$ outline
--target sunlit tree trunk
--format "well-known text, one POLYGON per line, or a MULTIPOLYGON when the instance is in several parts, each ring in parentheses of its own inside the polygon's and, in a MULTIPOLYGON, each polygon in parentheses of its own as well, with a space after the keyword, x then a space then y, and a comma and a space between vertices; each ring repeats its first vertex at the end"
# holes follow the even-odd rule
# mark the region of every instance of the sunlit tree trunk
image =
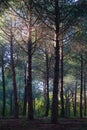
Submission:
POLYGON ((56 38, 55 53, 55 58, 54 73, 54 77, 53 88, 53 92, 52 107, 52 113, 51 117, 52 123, 56 123, 57 122, 58 114, 58 93, 59 79, 59 57, 60 59, 59 54, 59 28, 60 20, 59 22, 60 18, 60 14, 59 5, 58 6, 59 2, 58 0, 55 0, 55 28, 56 28, 55 32, 56 38))

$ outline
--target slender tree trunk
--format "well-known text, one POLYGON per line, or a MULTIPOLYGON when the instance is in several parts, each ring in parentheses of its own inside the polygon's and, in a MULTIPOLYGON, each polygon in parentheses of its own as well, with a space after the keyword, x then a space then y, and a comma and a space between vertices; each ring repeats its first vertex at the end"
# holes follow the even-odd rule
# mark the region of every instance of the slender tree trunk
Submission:
POLYGON ((64 117, 64 100, 63 87, 63 43, 60 48, 61 50, 60 58, 61 66, 61 95, 60 93, 61 99, 61 117, 64 117))
POLYGON ((58 0, 55 0, 55 23, 56 31, 55 32, 56 36, 56 40, 55 53, 55 60, 54 73, 54 77, 53 88, 53 92, 52 107, 52 113, 51 117, 52 123, 56 123, 57 122, 58 114, 58 93, 59 79, 59 26, 60 20, 59 22, 60 16, 59 7, 58 3, 59 5, 58 0))
POLYGON ((71 102, 73 109, 73 113, 74 115, 75 103, 75 94, 72 90, 72 104, 71 102))
POLYGON ((61 117, 64 117, 64 100, 63 87, 63 75, 64 71, 63 60, 63 22, 62 24, 62 34, 60 35, 61 39, 60 52, 60 58, 61 72, 61 84, 60 82, 61 88, 60 96, 61 100, 61 117))
POLYGON ((65 117, 67 117, 67 91, 65 94, 65 117))
POLYGON ((25 85, 24 98, 24 99, 23 112, 23 116, 26 116, 26 112, 27 102, 27 88, 26 75, 26 65, 25 67, 25 73, 24 77, 25 81, 24 79, 25 85))
POLYGON ((70 117, 70 101, 69 96, 69 92, 67 92, 66 104, 67 116, 68 117, 70 117))
POLYGON ((68 89, 67 92, 65 94, 66 101, 65 102, 65 117, 70 117, 71 111, 70 110, 71 106, 70 99, 70 91, 68 89))
POLYGON ((32 90, 32 71, 31 73, 32 69, 32 57, 31 50, 32 46, 31 43, 32 45, 31 40, 30 38, 28 45, 28 70, 27 83, 27 92, 28 96, 27 94, 28 98, 28 119, 31 120, 33 119, 33 103, 32 90))
POLYGON ((65 107, 65 116, 68 117, 68 112, 69 114, 68 109, 68 97, 66 92, 66 96, 65 107))
POLYGON ((46 107, 45 116, 48 116, 49 112, 49 66, 48 62, 49 64, 48 59, 48 54, 46 52, 46 86, 45 90, 46 94, 46 98, 45 103, 46 101, 46 107))
POLYGON ((83 91, 83 55, 81 53, 81 82, 80 95, 80 118, 84 117, 83 116, 82 112, 83 108, 82 103, 83 91))
POLYGON ((77 108, 77 80, 76 82, 75 91, 75 95, 74 108, 74 115, 76 118, 77 108))
POLYGON ((6 104, 6 92, 5 85, 5 81, 4 68, 4 61, 3 56, 4 58, 3 49, 2 51, 2 80, 3 92, 3 103, 2 114, 3 118, 5 116, 6 104))
POLYGON ((13 91, 11 91, 10 94, 10 116, 14 115, 13 114, 13 91))
POLYGON ((18 107, 17 96, 17 92, 16 79, 15 68, 14 64, 13 51, 13 37, 11 37, 10 47, 11 59, 11 63, 12 75, 13 87, 14 101, 14 117, 17 118, 18 118, 18 107))
POLYGON ((68 109, 67 114, 68 112, 68 117, 72 116, 71 115, 71 108, 70 110, 71 106, 70 99, 68 102, 68 109))
POLYGON ((29 21, 29 34, 28 47, 28 69, 27 67, 28 71, 27 82, 27 92, 28 96, 27 94, 28 98, 28 118, 29 120, 33 120, 34 119, 33 114, 33 103, 32 90, 32 42, 31 38, 32 28, 32 23, 31 25, 32 19, 32 13, 31 4, 31 0, 29 3, 29 18, 30 16, 29 21))
POLYGON ((84 72, 84 116, 86 116, 86 106, 87 108, 86 104, 87 100, 86 102, 86 74, 84 72))

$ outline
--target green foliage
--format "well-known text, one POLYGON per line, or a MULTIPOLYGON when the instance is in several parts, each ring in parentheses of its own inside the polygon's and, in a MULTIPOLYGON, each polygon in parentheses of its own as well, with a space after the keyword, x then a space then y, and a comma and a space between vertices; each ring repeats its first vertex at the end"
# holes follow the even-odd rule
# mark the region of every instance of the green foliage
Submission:
POLYGON ((10 117, 10 105, 6 103, 6 106, 5 117, 10 117))
POLYGON ((44 99, 42 96, 39 101, 36 97, 35 102, 35 116, 40 117, 44 116, 45 112, 45 108, 44 99))
POLYGON ((23 111, 23 100, 19 100, 18 104, 19 110, 19 115, 22 115, 23 111))

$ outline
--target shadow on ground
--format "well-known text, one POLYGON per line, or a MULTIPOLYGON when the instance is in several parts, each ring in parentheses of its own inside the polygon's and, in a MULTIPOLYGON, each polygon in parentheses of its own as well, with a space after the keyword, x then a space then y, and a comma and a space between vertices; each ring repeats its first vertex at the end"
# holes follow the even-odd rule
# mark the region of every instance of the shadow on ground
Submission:
POLYGON ((41 119, 36 119, 33 121, 29 121, 25 119, 0 119, 0 130, 87 130, 87 119, 59 119, 57 124, 51 124, 49 120, 41 119))

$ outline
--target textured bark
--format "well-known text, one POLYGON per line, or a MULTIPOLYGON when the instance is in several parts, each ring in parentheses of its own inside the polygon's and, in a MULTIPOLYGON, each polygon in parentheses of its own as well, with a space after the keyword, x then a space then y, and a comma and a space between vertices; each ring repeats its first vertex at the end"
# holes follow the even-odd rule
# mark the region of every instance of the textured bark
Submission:
POLYGON ((58 0, 55 0, 55 24, 56 32, 55 30, 56 39, 55 54, 55 60, 54 73, 54 77, 53 88, 53 92, 52 107, 52 113, 51 117, 52 123, 56 123, 57 122, 58 114, 58 93, 59 79, 59 26, 60 20, 59 22, 60 17, 60 13, 59 9, 58 0))
POLYGON ((13 37, 11 37, 10 46, 10 50, 11 58, 11 62, 12 76, 13 88, 14 102, 14 117, 17 118, 18 118, 18 107, 17 96, 17 92, 16 79, 15 68, 14 64, 13 51, 13 37))
POLYGON ((5 84, 5 80, 4 67, 4 58, 3 60, 4 56, 3 51, 2 49, 2 81, 3 93, 3 105, 2 112, 2 116, 5 116, 6 104, 6 93, 5 84))

